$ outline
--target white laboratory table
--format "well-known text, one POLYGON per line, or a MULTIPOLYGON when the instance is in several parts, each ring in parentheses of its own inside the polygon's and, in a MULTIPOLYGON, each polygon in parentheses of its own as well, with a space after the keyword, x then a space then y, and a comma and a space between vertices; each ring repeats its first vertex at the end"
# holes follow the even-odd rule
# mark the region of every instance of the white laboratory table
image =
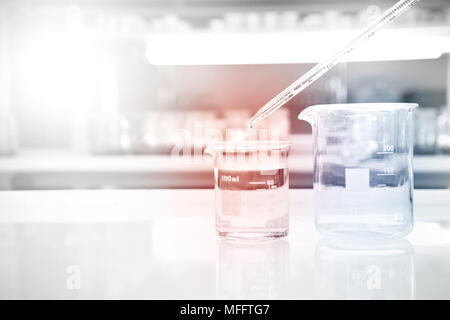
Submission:
POLYGON ((213 190, 93 190, 89 191, 0 191, 0 298, 5 299, 56 299, 93 299, 140 298, 157 299, 339 299, 450 299, 450 190, 415 190, 415 228, 407 238, 399 241, 377 244, 352 243, 344 244, 322 238, 313 228, 312 190, 291 190, 291 233, 286 239, 266 242, 240 243, 224 241, 216 237, 214 229, 214 201, 213 190))

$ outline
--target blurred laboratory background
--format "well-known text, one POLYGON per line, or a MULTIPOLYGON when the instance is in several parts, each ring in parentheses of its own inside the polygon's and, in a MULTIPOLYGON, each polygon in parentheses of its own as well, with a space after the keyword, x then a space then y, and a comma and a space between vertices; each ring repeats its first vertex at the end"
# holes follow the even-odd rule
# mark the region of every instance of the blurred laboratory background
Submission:
MULTIPOLYGON (((211 188, 214 182, 211 158, 204 153, 206 145, 217 136, 225 135, 226 129, 239 128, 265 103, 318 62, 351 38, 372 19, 394 4, 393 0, 42 0, 0 0, 0 190, 132 188, 211 188)), ((311 127, 297 119, 297 114, 307 106, 322 103, 382 102, 414 102, 420 105, 416 115, 414 157, 415 188, 450 188, 450 0, 423 0, 412 10, 350 55, 346 60, 267 119, 261 127, 276 128, 280 138, 291 140, 290 183, 292 188, 312 188, 312 164, 311 127)))

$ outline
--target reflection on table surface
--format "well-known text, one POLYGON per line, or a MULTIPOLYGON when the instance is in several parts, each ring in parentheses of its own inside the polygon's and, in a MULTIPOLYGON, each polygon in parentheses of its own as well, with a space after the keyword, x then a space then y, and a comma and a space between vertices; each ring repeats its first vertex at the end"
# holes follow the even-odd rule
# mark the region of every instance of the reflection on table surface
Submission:
POLYGON ((342 243, 312 236, 311 225, 304 223, 286 239, 261 243, 253 242, 232 242, 215 238, 212 218, 162 218, 150 221, 78 223, 0 223, 0 298, 61 298, 65 299, 102 298, 243 299, 397 299, 450 298, 450 225, 445 222, 418 222, 410 239, 384 243, 342 243), (435 233, 429 242, 420 235, 431 230, 435 233))
POLYGON ((216 269, 217 283, 216 281, 217 298, 224 299, 278 299, 286 297, 286 293, 289 280, 289 243, 286 239, 281 240, 245 243, 233 242, 220 239, 217 246, 218 254, 216 269))
POLYGON ((414 249, 406 239, 387 243, 355 243, 347 244, 323 239, 316 245, 316 252, 315 283, 318 297, 328 299, 413 299, 415 295, 414 249))

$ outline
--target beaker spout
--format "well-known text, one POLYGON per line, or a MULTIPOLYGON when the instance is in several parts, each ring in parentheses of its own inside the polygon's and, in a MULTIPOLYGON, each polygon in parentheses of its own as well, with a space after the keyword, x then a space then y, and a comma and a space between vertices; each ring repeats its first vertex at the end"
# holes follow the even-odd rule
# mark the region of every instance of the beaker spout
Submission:
POLYGON ((312 125, 316 115, 316 108, 313 107, 315 106, 311 106, 306 108, 298 115, 298 119, 301 120, 303 120, 311 124, 312 125))
POLYGON ((209 145, 205 148, 204 153, 210 156, 215 157, 216 155, 216 151, 213 146, 209 145))

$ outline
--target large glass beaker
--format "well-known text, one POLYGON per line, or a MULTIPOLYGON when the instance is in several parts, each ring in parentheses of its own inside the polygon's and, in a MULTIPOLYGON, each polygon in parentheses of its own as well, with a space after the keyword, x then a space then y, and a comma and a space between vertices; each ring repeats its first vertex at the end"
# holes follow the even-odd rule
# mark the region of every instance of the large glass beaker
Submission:
POLYGON ((385 103, 319 105, 308 107, 300 113, 299 118, 310 123, 313 131, 314 169, 314 194, 316 215, 315 219, 318 230, 325 235, 385 238, 401 237, 409 232, 413 225, 413 186, 412 163, 413 139, 413 110, 418 106, 414 104, 385 103))

